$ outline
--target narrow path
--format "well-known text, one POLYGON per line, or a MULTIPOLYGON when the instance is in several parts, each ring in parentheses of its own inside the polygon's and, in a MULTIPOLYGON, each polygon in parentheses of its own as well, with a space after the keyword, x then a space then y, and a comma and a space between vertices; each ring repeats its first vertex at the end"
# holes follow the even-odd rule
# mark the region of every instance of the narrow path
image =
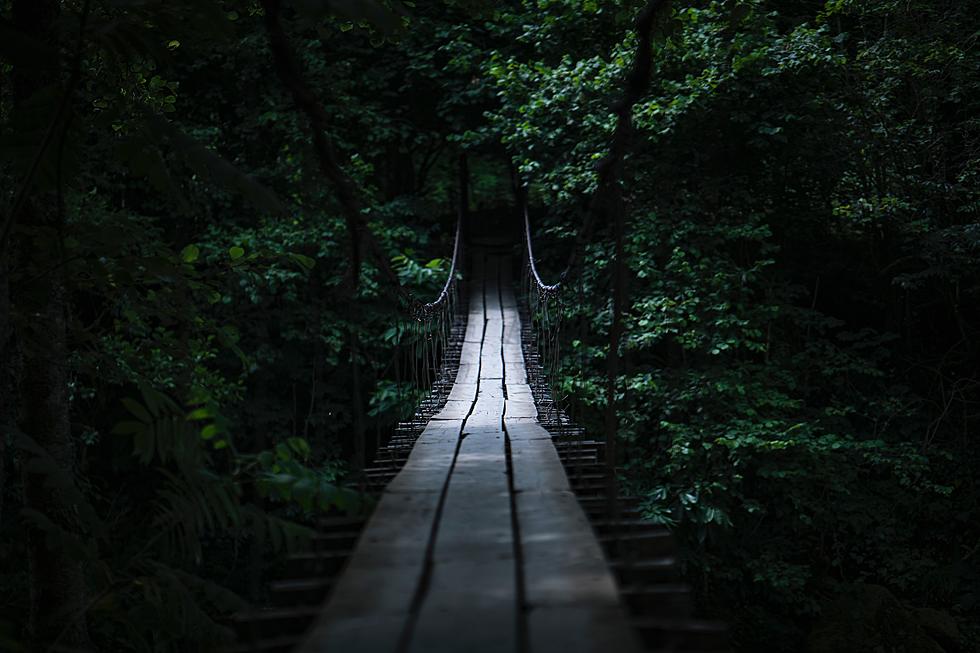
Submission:
POLYGON ((322 614, 299 650, 305 653, 434 653, 442 651, 516 653, 628 652, 638 649, 595 535, 573 493, 549 434, 538 423, 521 352, 520 321, 512 288, 509 258, 476 250, 471 272, 468 320, 456 382, 445 406, 427 425, 402 470, 387 487, 322 614))

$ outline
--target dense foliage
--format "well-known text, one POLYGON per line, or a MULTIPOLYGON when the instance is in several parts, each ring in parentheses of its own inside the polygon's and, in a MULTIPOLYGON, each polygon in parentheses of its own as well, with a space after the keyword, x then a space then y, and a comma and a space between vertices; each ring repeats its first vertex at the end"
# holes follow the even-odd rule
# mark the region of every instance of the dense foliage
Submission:
MULTIPOLYGON (((631 283, 619 401, 627 476, 647 500, 648 514, 687 535, 690 573, 708 606, 732 615, 744 650, 799 650, 828 602, 868 584, 883 585, 914 607, 934 608, 975 624, 978 606, 976 455, 972 442, 978 396, 978 201, 977 94, 980 75, 972 49, 978 29, 976 13, 960 4, 928 2, 752 2, 677 3, 660 23, 650 92, 634 109, 635 138, 624 181, 628 218, 627 264, 631 283)), ((553 252, 571 247, 570 231, 597 181, 593 162, 603 156, 615 123, 611 108, 635 43, 622 12, 604 5, 553 2, 534 23, 517 21, 512 36, 525 50, 496 52, 485 67, 500 89, 502 107, 491 117, 540 202, 547 205, 553 252)), ((595 430, 601 429, 613 260, 609 236, 589 245, 575 301, 567 302, 578 323, 567 327, 564 390, 595 430)), ((809 640, 819 650, 870 650, 888 644, 889 632, 871 633, 869 642, 834 643, 832 622, 809 640)), ((873 632, 868 613, 851 616, 873 632)))
MULTIPOLYGON (((210 650, 227 632, 214 620, 260 597, 258 580, 269 557, 305 534, 303 526, 317 511, 357 509, 360 497, 340 482, 363 462, 358 456, 402 413, 408 393, 390 367, 400 304, 370 258, 353 284, 350 239, 335 192, 322 176, 310 144, 310 127, 275 70, 257 4, 188 2, 66 3, 50 18, 32 1, 3 7, 4 93, 2 100, 4 207, 13 206, 17 190, 28 182, 34 221, 17 214, 4 260, 3 293, 11 298, 14 310, 3 309, 5 412, 3 443, 2 575, 5 591, 0 612, 0 648, 10 651, 29 636, 63 645, 90 642, 103 650, 210 650), (20 405, 49 401, 45 387, 16 382, 49 363, 63 369, 69 430, 60 444, 41 432, 20 405), (58 597, 31 597, 43 554, 67 560, 61 572, 83 576, 73 590, 54 577, 58 597), (48 125, 57 133, 32 180, 30 168, 48 125), (63 333, 40 317, 47 310, 64 315, 63 333), (31 497, 31 483, 54 488, 53 496, 31 497), (60 361, 50 344, 60 336, 67 342, 60 361), (59 601, 81 615, 55 610, 59 601)), ((433 63, 403 70, 405 44, 376 57, 379 30, 356 15, 337 19, 313 10, 284 18, 305 80, 333 120, 329 137, 347 153, 344 168, 359 189, 372 231, 405 285, 421 295, 432 293, 445 277, 444 255, 450 251, 454 155, 439 110, 411 112, 397 91, 402 84, 436 86, 420 100, 441 101, 433 63)), ((457 94, 447 92, 445 103, 461 116, 457 94)))
MULTIPOLYGON (((613 233, 601 223, 580 243, 637 43, 637 1, 547 0, 418 3, 216 0, 9 0, 0 3, 0 535, 0 649, 53 643, 115 651, 209 651, 227 634, 219 619, 260 596, 261 573, 319 512, 358 509, 357 468, 412 399, 394 365, 405 305, 395 282, 424 297, 441 284, 461 192, 478 208, 512 212, 511 173, 529 189, 538 249, 557 273, 573 248, 582 246, 565 291, 561 389, 580 423, 601 431, 612 302, 613 233), (285 30, 293 71, 269 47, 277 26, 285 30)), ((731 620, 738 650, 842 650, 838 633, 862 632, 858 651, 898 645, 879 623, 850 624, 834 605, 875 585, 888 588, 946 651, 978 646, 980 602, 978 456, 970 441, 980 399, 980 184, 980 74, 975 51, 980 17, 967 3, 916 0, 700 0, 662 4, 655 18, 651 78, 634 110, 622 178, 628 296, 617 401, 624 482, 644 497, 647 513, 683 536, 688 579, 697 586, 702 610, 731 620)))

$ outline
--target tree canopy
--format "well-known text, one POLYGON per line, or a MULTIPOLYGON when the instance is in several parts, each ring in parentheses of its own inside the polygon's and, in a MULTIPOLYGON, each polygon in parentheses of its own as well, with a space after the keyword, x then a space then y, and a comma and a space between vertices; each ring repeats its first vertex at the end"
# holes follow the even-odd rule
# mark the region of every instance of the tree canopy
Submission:
POLYGON ((939 0, 607 0, 441 0, 0 0, 0 578, 0 650, 211 651, 228 639, 227 615, 264 599, 260 583, 320 515, 369 509, 361 468, 420 398, 403 364, 417 337, 411 301, 433 299, 447 278, 457 215, 473 223, 529 209, 543 277, 556 280, 572 259, 556 304, 564 319, 552 384, 576 421, 598 434, 612 399, 621 484, 643 499, 645 518, 671 526, 683 544, 686 579, 696 587, 700 610, 730 621, 735 650, 890 650, 901 643, 888 625, 843 604, 878 587, 917 618, 935 651, 980 647, 980 450, 972 444, 980 402, 980 14, 968 3, 939 0), (629 74, 647 54, 650 67, 632 99, 629 74), (650 10, 649 44, 636 17, 650 10), (616 176, 603 178, 604 163, 616 160, 616 176), (616 196, 596 210, 604 186, 616 196))

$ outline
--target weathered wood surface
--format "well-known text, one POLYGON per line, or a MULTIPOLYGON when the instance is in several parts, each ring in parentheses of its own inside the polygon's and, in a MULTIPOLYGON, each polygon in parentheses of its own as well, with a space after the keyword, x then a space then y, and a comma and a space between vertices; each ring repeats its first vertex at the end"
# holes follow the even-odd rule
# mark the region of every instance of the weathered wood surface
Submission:
POLYGON ((472 267, 467 325, 456 383, 444 408, 431 420, 415 445, 406 464, 384 492, 318 622, 299 649, 305 653, 486 651, 542 653, 625 652, 639 650, 618 599, 613 579, 594 534, 571 489, 549 434, 538 424, 520 345, 520 321, 511 287, 509 259, 477 253, 472 267))

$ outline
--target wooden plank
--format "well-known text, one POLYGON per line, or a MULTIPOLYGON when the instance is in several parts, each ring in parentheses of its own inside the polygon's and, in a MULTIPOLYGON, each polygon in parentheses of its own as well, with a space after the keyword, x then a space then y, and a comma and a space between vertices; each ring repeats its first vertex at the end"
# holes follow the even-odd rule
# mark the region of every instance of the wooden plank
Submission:
POLYGON ((533 439, 515 439, 513 435, 515 429, 508 420, 508 433, 510 437, 511 457, 515 489, 519 492, 531 491, 536 492, 572 492, 568 480, 550 437, 533 439))
MULTIPOLYGON (((520 384, 526 384, 527 377, 522 347, 521 330, 521 323, 513 293, 509 287, 503 293, 502 307, 504 326, 501 338, 502 342, 504 365, 504 376, 509 383, 520 384)), ((532 412, 526 409, 521 409, 512 416, 531 417, 536 417, 536 411, 532 412)))
POLYGON ((485 350, 481 359, 480 376, 481 379, 493 379, 500 380, 504 378, 504 364, 500 356, 499 350, 495 352, 485 350))
POLYGON ((440 444, 448 442, 456 443, 462 424, 462 420, 436 420, 430 421, 416 442, 416 446, 435 444, 440 444))
POLYGON ((520 346, 522 341, 521 338, 521 329, 519 324, 511 324, 505 322, 503 333, 503 344, 508 345, 515 345, 520 346))
POLYGON ((506 379, 511 382, 520 383, 527 383, 526 369, 523 362, 505 362, 504 374, 506 379))
MULTIPOLYGON (((460 364, 474 364, 478 363, 481 355, 482 347, 482 340, 475 342, 464 342, 461 348, 460 357, 460 364)), ((482 339, 482 330, 480 336, 482 339)))
POLYGON ((526 422, 508 419, 506 421, 508 434, 512 444, 517 441, 537 439, 551 441, 551 436, 538 422, 526 422))
POLYGON ((409 460, 396 476, 388 485, 385 490, 385 494, 400 493, 407 493, 411 494, 426 492, 439 493, 444 486, 453 462, 456 444, 448 443, 443 447, 432 445, 423 445, 412 449, 420 453, 416 460, 409 460))
POLYGON ((456 451, 463 425, 463 420, 431 421, 412 449, 404 466, 386 488, 382 500, 382 504, 389 493, 398 493, 441 492, 446 482, 456 451))
POLYGON ((504 399, 504 389, 500 379, 481 379, 479 386, 479 398, 493 398, 504 399))
POLYGON ((529 386, 525 383, 521 382, 511 382, 509 379, 506 388, 506 394, 508 399, 523 401, 533 401, 533 396, 529 386))
POLYGON ((478 431, 487 431, 489 430, 498 431, 502 428, 500 415, 483 415, 477 414, 469 417, 466 422, 466 430, 475 432, 478 431))
POLYGON ((440 494, 436 492, 417 492, 409 494, 385 493, 365 527, 349 563, 330 596, 320 617, 298 649, 302 653, 313 653, 356 650, 368 653, 395 653, 399 639, 409 622, 411 604, 421 578, 425 554, 440 494))
POLYGON ((508 422, 517 516, 520 527, 526 600, 529 608, 527 624, 531 648, 536 653, 598 653, 606 651, 639 651, 620 603, 614 580, 586 516, 573 493, 549 434, 538 424, 508 422))
POLYGON ((518 515, 521 525, 521 542, 523 551, 527 602, 533 608, 544 606, 580 606, 600 609, 618 607, 618 595, 615 583, 585 515, 578 506, 576 496, 569 492, 529 492, 518 496, 518 515), (567 546, 567 542, 575 542, 575 547, 567 546), (584 539, 568 540, 570 536, 584 539))
POLYGON ((481 392, 473 404, 469 419, 471 420, 477 416, 487 416, 492 417, 499 421, 503 413, 505 401, 501 393, 495 396, 486 394, 481 392))
POLYGON ((530 611, 528 617, 528 627, 529 649, 535 653, 579 653, 638 652, 642 650, 637 642, 629 623, 625 621, 620 607, 599 608, 592 606, 538 606, 530 611))
POLYGON ((448 401, 474 401, 477 393, 477 383, 464 383, 456 382, 453 386, 448 397, 448 401))
POLYGON ((487 318, 494 317, 501 318, 501 305, 499 287, 495 281, 488 281, 484 287, 483 303, 487 318))
POLYGON ((479 378, 480 369, 479 368, 479 363, 463 363, 461 362, 459 366, 455 381, 456 383, 475 384, 479 378))
POLYGON ((448 400, 444 406, 432 419, 437 420, 462 420, 467 416, 473 404, 473 401, 448 400))
POLYGON ((483 338, 483 327, 484 319, 482 313, 477 316, 472 315, 468 316, 466 331, 464 337, 464 345, 469 344, 477 344, 481 343, 483 338))
POLYGON ((485 328, 484 343, 485 343, 484 350, 488 348, 492 349, 496 349, 498 356, 500 352, 499 346, 502 340, 503 326, 503 321, 498 317, 488 317, 485 328))
POLYGON ((409 650, 418 653, 444 650, 486 652, 515 651, 517 646, 517 623, 519 612, 505 453, 505 439, 502 431, 469 434, 462 442, 450 482, 434 550, 434 563, 428 591, 417 621, 409 650))
POLYGON ((464 338, 464 343, 481 343, 483 338, 483 328, 486 316, 483 302, 482 285, 476 292, 472 292, 470 296, 468 305, 467 326, 464 338))
POLYGON ((533 418, 537 417, 537 408, 533 401, 521 400, 517 399, 513 400, 508 397, 505 406, 505 414, 507 418, 533 418))
POLYGON ((525 619, 532 653, 591 653, 638 650, 599 545, 569 485, 549 433, 538 423, 520 346, 520 320, 510 283, 511 260, 476 252, 472 266, 470 312, 459 372, 447 403, 420 436, 401 471, 388 486, 322 616, 301 648, 302 653, 345 651, 395 653, 402 633, 413 633, 407 649, 415 653, 449 650, 495 653, 518 650, 518 620, 525 619), (510 451, 528 612, 519 605, 505 441, 510 438, 510 451), (442 490, 446 489, 435 541, 429 542, 442 490), (424 581, 425 595, 417 612, 411 613, 413 597, 424 581), (432 564, 426 573, 425 552, 431 544, 432 564))
MULTIPOLYGON (((436 567, 433 572, 430 589, 434 596, 426 601, 418 620, 408 651, 412 653, 452 652, 481 653, 504 653, 517 651, 517 622, 519 615, 515 596, 513 562, 498 559, 480 566, 466 563, 445 563, 436 567)), ((365 651, 361 648, 338 648, 337 651, 365 651)))
POLYGON ((503 314, 504 328, 502 336, 503 344, 505 348, 505 360, 509 360, 506 351, 508 348, 521 353, 521 361, 523 361, 523 356, 521 348, 522 341, 521 336, 521 322, 512 293, 508 293, 505 297, 503 304, 503 314))
POLYGON ((508 383, 519 383, 526 384, 527 380, 526 371, 522 368, 519 369, 509 368, 506 373, 508 383))
POLYGON ((513 362, 524 363, 524 357, 522 347, 517 344, 510 344, 504 343, 502 347, 503 353, 502 355, 505 362, 513 362))

